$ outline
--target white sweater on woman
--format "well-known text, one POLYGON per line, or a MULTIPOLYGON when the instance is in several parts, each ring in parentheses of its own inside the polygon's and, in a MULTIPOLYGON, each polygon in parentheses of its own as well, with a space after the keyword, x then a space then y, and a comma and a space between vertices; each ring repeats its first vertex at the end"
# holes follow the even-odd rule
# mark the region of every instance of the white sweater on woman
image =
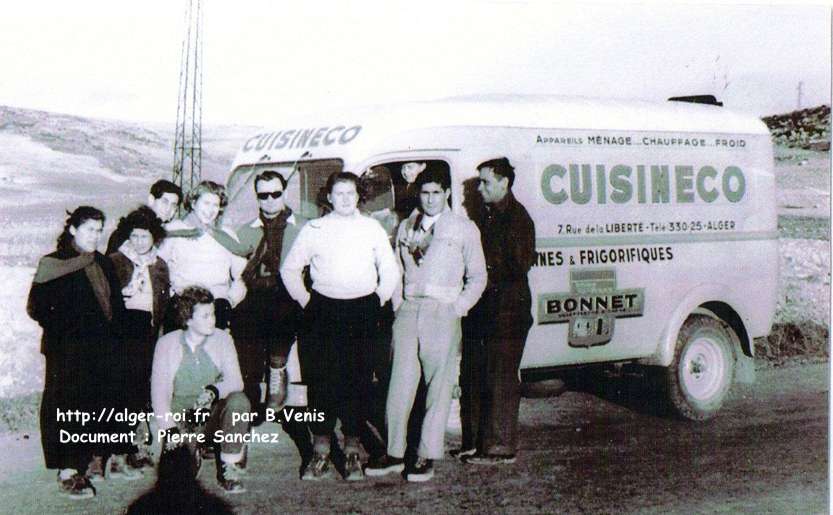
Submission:
POLYGON ((303 283, 302 270, 309 264, 313 290, 327 297, 337 299, 352 299, 362 297, 376 292, 383 304, 389 300, 400 278, 400 271, 386 232, 376 220, 356 212, 353 216, 345 217, 334 213, 309 221, 301 230, 281 267, 281 276, 290 295, 304 307, 309 300, 310 295, 303 283))

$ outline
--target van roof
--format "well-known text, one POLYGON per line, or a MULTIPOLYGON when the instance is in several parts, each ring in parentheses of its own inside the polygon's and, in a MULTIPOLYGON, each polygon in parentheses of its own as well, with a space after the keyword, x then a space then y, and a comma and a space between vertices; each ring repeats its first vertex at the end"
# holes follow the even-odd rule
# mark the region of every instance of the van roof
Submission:
POLYGON ((762 121, 755 117, 716 106, 677 102, 658 102, 540 95, 485 95, 481 96, 461 96, 442 100, 404 104, 382 108, 383 112, 396 112, 409 113, 418 119, 431 119, 434 125, 450 126, 469 125, 566 129, 674 131, 687 132, 723 132, 745 134, 768 134, 768 129, 762 121))
MULTIPOLYGON (((723 134, 768 135, 769 131, 761 120, 751 115, 716 106, 678 102, 660 102, 537 95, 502 95, 494 94, 456 97, 439 100, 364 107, 340 111, 328 110, 325 114, 284 121, 274 130, 259 133, 245 142, 235 161, 235 166, 257 161, 268 151, 272 161, 296 160, 305 147, 288 145, 285 149, 275 149, 276 133, 281 131, 322 128, 361 126, 362 134, 348 144, 337 146, 340 154, 374 150, 382 140, 408 131, 431 128, 471 126, 604 131, 655 131, 685 133, 716 133, 723 134)), ((319 149, 312 153, 324 157, 319 149)))

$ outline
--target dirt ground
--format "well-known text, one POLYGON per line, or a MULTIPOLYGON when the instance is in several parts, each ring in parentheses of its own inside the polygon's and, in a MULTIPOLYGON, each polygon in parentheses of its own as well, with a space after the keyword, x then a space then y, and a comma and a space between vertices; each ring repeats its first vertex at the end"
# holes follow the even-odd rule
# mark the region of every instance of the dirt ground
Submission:
MULTIPOLYGON (((615 378, 596 381, 583 392, 568 392, 558 397, 523 399, 520 416, 522 435, 518 463, 500 467, 465 466, 449 458, 439 463, 434 481, 412 485, 395 476, 355 483, 337 480, 315 483, 297 479, 299 460, 290 441, 281 434, 279 443, 252 446, 245 495, 225 496, 237 513, 332 513, 429 512, 518 513, 522 512, 595 513, 828 513, 828 450, 829 366, 823 363, 760 369, 756 385, 737 385, 719 417, 703 424, 680 421, 659 415, 657 401, 632 379, 615 378)), ((151 474, 136 482, 110 480, 99 484, 97 497, 87 501, 70 501, 58 495, 53 473, 43 468, 38 433, 0 436, 0 497, 13 513, 119 513, 151 486, 154 480, 151 474)), ((214 464, 208 462, 200 478, 208 490, 222 496, 213 478, 214 464)), ((280 432, 278 426, 269 422, 260 427, 260 432, 280 432)), ((449 446, 459 443, 459 433, 450 433, 449 446)))

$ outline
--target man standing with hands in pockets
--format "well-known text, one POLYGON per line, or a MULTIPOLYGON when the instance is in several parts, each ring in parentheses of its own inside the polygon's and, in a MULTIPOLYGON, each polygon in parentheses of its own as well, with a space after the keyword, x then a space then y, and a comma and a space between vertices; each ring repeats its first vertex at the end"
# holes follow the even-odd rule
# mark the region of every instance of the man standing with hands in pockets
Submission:
MULTIPOLYGON (((449 168, 444 162, 431 162, 416 180, 421 208, 400 224, 396 241, 396 252, 404 271, 404 287, 397 290, 405 299, 398 308, 393 328, 393 366, 387 402, 388 455, 370 463, 366 469, 367 476, 379 476, 403 470, 408 422, 421 374, 427 386, 426 408, 416 462, 407 466, 406 477, 407 481, 429 481, 434 475, 433 460, 443 458, 445 432, 457 369, 455 361, 460 351, 461 319, 477 301, 486 287, 487 273, 479 230, 472 221, 452 212, 448 204, 451 193, 449 168)), ((394 297, 394 304, 399 302, 398 295, 394 297)))
POLYGON ((360 213, 357 208, 359 200, 359 181, 357 176, 349 172, 339 172, 330 176, 326 185, 327 199, 334 209, 331 213, 307 223, 300 232, 281 268, 281 276, 289 294, 305 309, 299 352, 303 379, 308 387, 309 408, 323 414, 324 421, 311 424, 314 440, 314 455, 303 476, 306 480, 317 480, 332 476, 329 456, 331 434, 337 419, 341 420, 347 458, 345 479, 358 480, 365 478, 359 457, 360 426, 366 422, 372 384, 372 348, 378 313, 382 305, 390 299, 400 275, 386 232, 377 221, 360 213), (303 268, 309 264, 312 283, 312 293, 303 284, 303 268))
POLYGON ((508 159, 504 157, 483 162, 478 167, 480 193, 487 208, 473 217, 481 232, 481 240, 487 264, 488 281, 486 290, 463 324, 464 338, 460 380, 462 389, 461 405, 462 447, 450 453, 471 464, 490 465, 514 463, 516 458, 520 388, 518 372, 528 332, 533 323, 528 273, 536 260, 534 224, 527 211, 511 192, 516 173, 508 159))

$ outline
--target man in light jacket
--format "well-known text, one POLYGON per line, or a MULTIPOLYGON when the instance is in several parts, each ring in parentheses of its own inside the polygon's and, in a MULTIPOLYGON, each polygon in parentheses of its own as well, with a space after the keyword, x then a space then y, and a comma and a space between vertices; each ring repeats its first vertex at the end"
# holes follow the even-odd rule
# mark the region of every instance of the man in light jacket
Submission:
POLYGON ((403 470, 408 422, 421 374, 427 386, 426 408, 416 462, 407 466, 406 477, 407 481, 428 481, 434 476, 433 461, 443 457, 445 432, 457 369, 456 360, 460 353, 461 319, 480 297, 487 283, 487 272, 478 229, 472 221, 452 212, 448 204, 451 190, 448 166, 442 162, 431 162, 429 167, 420 173, 416 182, 421 208, 400 224, 396 241, 396 254, 404 271, 404 278, 397 292, 404 297, 404 302, 395 295, 395 303, 402 302, 397 311, 393 329, 393 366, 387 402, 388 453, 384 457, 369 464, 365 471, 368 476, 379 476, 403 470))

